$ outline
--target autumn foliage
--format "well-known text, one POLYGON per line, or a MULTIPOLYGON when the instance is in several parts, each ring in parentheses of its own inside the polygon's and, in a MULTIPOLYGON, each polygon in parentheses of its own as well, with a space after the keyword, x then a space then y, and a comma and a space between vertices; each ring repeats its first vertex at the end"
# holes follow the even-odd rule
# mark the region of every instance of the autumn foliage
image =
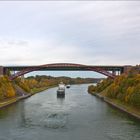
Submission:
POLYGON ((16 84, 18 84, 23 89, 28 92, 33 91, 35 89, 46 89, 44 88, 52 86, 56 86, 62 81, 64 82, 62 83, 69 84, 78 84, 87 83, 91 83, 96 79, 90 78, 81 78, 77 77, 79 78, 62 77, 55 77, 43 75, 42 76, 36 75, 38 76, 31 76, 27 78, 26 77, 23 81, 21 78, 17 78, 16 80, 16 84))
POLYGON ((65 84, 75 84, 90 83, 95 81, 99 79, 87 78, 77 78, 61 77, 54 77, 43 75, 44 76, 40 76, 36 75, 38 76, 33 76, 26 78, 22 78, 20 77, 14 80, 15 81, 10 81, 8 77, 6 76, 1 76, 0 79, 0 100, 1 100, 13 97, 20 96, 17 92, 16 94, 16 86, 14 85, 17 85, 23 89, 27 94, 29 93, 33 93, 38 92, 42 90, 44 90, 49 87, 58 85, 62 80, 65 84))
POLYGON ((105 96, 106 96, 112 99, 116 99, 127 104, 134 105, 132 106, 140 107, 140 81, 139 66, 137 66, 132 69, 131 69, 127 75, 124 74, 120 76, 118 76, 113 80, 107 79, 98 84, 96 85, 98 86, 90 86, 89 88, 89 92, 92 93, 98 93, 104 90, 105 90, 105 96))
POLYGON ((11 81, 9 81, 8 77, 4 76, 1 76, 0 79, 0 100, 5 99, 10 97, 14 97, 16 95, 14 87, 11 81))

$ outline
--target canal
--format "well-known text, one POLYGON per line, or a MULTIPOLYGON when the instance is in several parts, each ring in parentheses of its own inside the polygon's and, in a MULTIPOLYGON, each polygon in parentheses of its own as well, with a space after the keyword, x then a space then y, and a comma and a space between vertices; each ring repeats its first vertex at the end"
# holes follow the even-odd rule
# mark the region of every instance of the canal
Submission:
POLYGON ((87 89, 88 85, 86 84, 84 85, 72 85, 70 89, 66 89, 66 94, 65 98, 57 98, 56 93, 57 88, 53 88, 39 93, 29 98, 19 102, 7 107, 0 110, 0 140, 140 140, 140 123, 134 119, 130 118, 125 114, 119 111, 114 109, 99 99, 87 93, 87 89))

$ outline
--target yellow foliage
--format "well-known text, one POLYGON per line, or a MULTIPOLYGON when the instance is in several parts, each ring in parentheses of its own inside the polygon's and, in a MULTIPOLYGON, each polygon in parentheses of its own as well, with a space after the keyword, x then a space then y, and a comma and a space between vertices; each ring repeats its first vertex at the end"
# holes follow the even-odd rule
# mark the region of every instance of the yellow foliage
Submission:
POLYGON ((129 101, 131 96, 134 92, 134 87, 129 87, 126 91, 125 102, 128 102, 129 101))
POLYGON ((7 76, 3 76, 1 77, 0 78, 0 99, 3 99, 9 97, 14 97, 16 94, 14 88, 12 84, 9 80, 7 76))
POLYGON ((17 94, 15 94, 15 89, 14 91, 13 87, 8 87, 6 91, 6 97, 13 97, 17 94))

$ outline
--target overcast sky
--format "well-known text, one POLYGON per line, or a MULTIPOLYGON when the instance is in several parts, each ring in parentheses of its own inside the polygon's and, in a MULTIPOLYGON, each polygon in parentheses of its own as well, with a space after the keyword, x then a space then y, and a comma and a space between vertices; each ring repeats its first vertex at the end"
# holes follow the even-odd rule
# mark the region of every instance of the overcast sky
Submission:
POLYGON ((8 2, 1 1, 0 4, 0 65, 37 65, 44 64, 61 62, 63 63, 67 62, 96 65, 121 65, 130 64, 135 65, 140 63, 140 2, 138 1, 133 2, 127 1, 115 1, 117 2, 109 1, 72 1, 74 2, 66 1, 67 2, 61 1, 45 1, 37 2, 33 1, 27 2, 19 1, 21 2, 11 1, 13 2, 6 1, 8 2))

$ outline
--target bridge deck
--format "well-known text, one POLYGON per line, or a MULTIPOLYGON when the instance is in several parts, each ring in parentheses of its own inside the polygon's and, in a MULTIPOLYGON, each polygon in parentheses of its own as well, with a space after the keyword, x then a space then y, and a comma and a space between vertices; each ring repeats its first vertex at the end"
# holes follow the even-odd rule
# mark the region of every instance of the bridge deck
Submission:
MULTIPOLYGON (((90 65, 86 65, 84 68, 86 69, 83 69, 82 65, 81 67, 75 67, 69 66, 65 67, 61 66, 53 67, 55 66, 50 67, 52 66, 47 67, 43 66, 45 67, 40 67, 42 68, 38 70, 41 71, 53 71, 51 70, 56 71, 64 71, 62 70, 67 71, 87 71, 87 68, 101 68, 105 70, 110 71, 117 70, 115 71, 119 70, 123 70, 124 68, 124 66, 114 66, 116 65, 112 66, 99 66, 95 65, 95 66, 90 65)), ((29 68, 33 68, 33 69, 38 67, 40 66, 4 66, 4 69, 8 69, 12 71, 19 71, 29 68)))

